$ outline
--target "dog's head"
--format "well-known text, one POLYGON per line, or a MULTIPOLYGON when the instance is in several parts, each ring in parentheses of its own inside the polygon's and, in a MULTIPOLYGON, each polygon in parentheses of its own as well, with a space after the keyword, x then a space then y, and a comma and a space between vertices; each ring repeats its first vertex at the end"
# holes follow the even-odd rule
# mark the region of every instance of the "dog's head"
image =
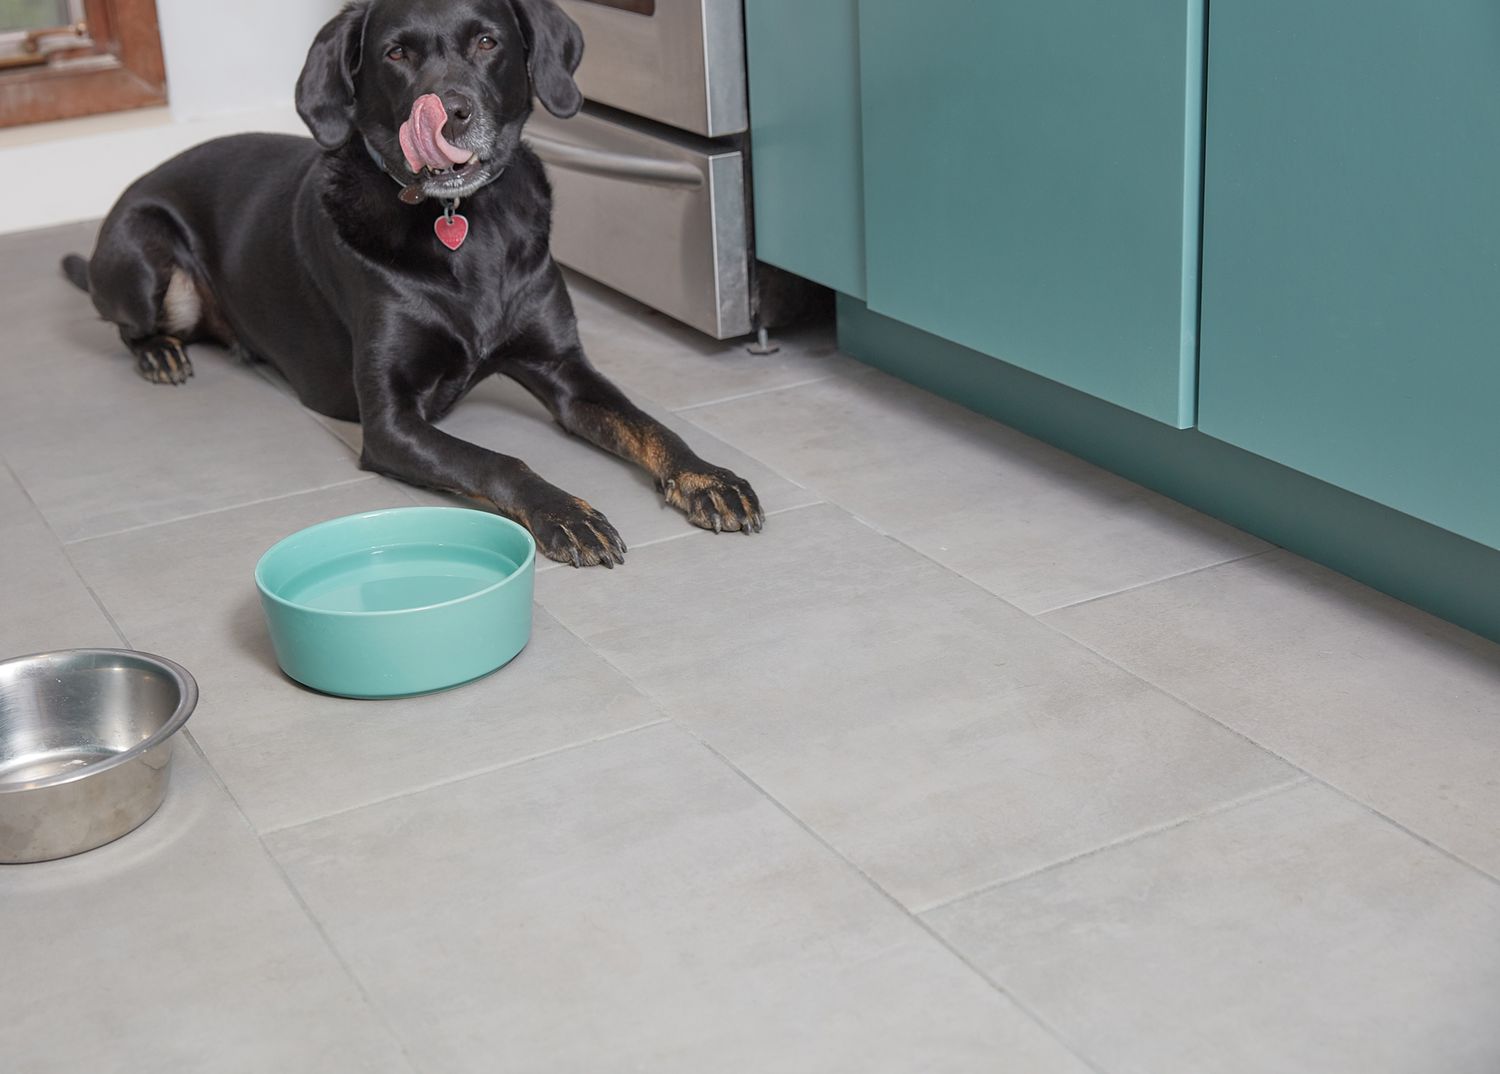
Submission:
POLYGON ((572 76, 582 58, 583 40, 577 25, 550 0, 362 0, 350 4, 318 33, 297 86, 297 110, 324 149, 338 149, 354 138, 362 138, 397 178, 420 183, 427 196, 447 199, 468 196, 504 170, 517 149, 534 94, 552 114, 565 118, 576 114, 583 101, 572 76))

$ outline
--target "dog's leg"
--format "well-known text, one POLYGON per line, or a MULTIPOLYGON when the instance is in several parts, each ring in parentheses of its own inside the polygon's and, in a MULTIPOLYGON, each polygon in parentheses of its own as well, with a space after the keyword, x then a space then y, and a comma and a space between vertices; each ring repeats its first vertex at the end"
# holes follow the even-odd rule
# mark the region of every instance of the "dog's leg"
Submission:
POLYGON ((89 265, 87 277, 94 302, 102 317, 117 324, 123 342, 135 357, 139 373, 152 383, 181 385, 194 373, 183 342, 197 335, 204 311, 198 286, 186 264, 183 245, 174 225, 158 211, 140 207, 111 218, 89 265))
POLYGON ((759 500, 747 481, 730 471, 705 462, 676 434, 632 404, 621 391, 590 364, 580 348, 552 360, 522 362, 505 370, 545 404, 565 430, 640 466, 654 477, 667 502, 685 513, 693 524, 717 532, 760 532, 765 520, 759 500))
POLYGON ((373 399, 362 394, 364 445, 360 466, 413 484, 464 496, 487 505, 530 529, 542 553, 552 559, 579 567, 600 565, 610 568, 623 561, 627 547, 608 520, 584 501, 544 481, 522 461, 481 448, 439 430, 421 417, 414 403, 383 393, 373 399))

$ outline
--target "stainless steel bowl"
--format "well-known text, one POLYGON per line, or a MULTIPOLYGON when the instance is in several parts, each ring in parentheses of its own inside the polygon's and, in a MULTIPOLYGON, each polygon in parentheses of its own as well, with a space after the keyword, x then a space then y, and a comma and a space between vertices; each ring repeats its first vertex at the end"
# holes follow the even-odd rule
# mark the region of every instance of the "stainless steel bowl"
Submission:
POLYGON ((167 789, 174 735, 183 727, 198 702, 198 685, 187 671, 171 661, 127 650, 84 649, 34 655, 0 662, 0 863, 11 864, 52 860, 97 848, 134 830, 159 809, 167 789))

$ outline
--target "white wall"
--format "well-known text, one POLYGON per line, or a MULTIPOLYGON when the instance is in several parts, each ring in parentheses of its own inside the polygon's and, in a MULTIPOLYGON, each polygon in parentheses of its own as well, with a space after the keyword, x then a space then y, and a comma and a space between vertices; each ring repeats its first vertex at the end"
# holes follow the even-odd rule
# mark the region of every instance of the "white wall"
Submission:
POLYGON ((290 103, 297 76, 316 32, 343 4, 339 0, 157 0, 173 116, 182 121, 218 114, 290 103))
POLYGON ((342 0, 157 0, 168 79, 169 108, 0 130, 0 174, 5 175, 5 196, 0 199, 0 234, 103 216, 123 189, 139 175, 186 148, 217 136, 255 130, 306 133, 292 106, 296 78, 318 28, 342 6, 342 0))

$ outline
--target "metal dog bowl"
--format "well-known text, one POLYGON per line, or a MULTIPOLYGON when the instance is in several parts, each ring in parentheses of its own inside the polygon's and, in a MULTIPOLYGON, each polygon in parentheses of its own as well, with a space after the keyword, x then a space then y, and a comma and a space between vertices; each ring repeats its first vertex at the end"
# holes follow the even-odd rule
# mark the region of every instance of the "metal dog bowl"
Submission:
POLYGON ((159 809, 167 789, 174 737, 198 704, 198 688, 190 673, 171 661, 136 652, 102 649, 83 649, 22 657, 0 663, 0 864, 46 861, 78 854, 113 841, 137 828, 159 809))
POLYGON ((536 547, 528 530, 498 515, 465 509, 433 507, 385 510, 333 520, 296 533, 269 549, 254 572, 278 662, 291 678, 320 692, 361 699, 400 697, 432 692, 476 680, 502 667, 520 653, 530 639, 536 547))

